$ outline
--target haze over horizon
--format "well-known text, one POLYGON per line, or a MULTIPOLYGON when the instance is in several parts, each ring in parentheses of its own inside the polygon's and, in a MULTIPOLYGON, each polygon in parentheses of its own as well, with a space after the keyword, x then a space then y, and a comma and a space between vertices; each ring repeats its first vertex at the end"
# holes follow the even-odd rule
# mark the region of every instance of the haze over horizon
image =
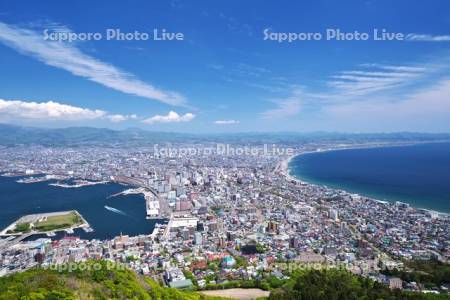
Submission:
POLYGON ((6 126, 8 127, 13 126, 19 128, 25 128, 44 130, 56 130, 79 129, 84 129, 84 128, 100 130, 127 131, 144 131, 150 133, 167 133, 197 135, 241 135, 264 134, 276 135, 277 134, 284 135, 282 134, 307 135, 321 134, 334 135, 332 134, 341 135, 380 135, 384 134, 388 135, 403 134, 413 134, 446 135, 450 135, 450 131, 435 132, 415 131, 385 131, 373 132, 341 131, 313 130, 309 131, 281 130, 274 131, 266 130, 229 131, 213 132, 194 132, 178 130, 165 130, 163 129, 157 130, 150 128, 132 126, 121 128, 112 128, 101 126, 87 126, 79 125, 54 127, 50 126, 25 126, 14 124, 0 123, 0 126, 6 126))
POLYGON ((0 4, 0 54, 3 72, 0 93, 0 123, 49 128, 80 126, 116 129, 139 128, 151 131, 202 133, 282 132, 352 132, 369 133, 392 132, 450 132, 450 19, 447 13, 450 3, 437 0, 425 4, 406 1, 351 1, 344 3, 321 1, 313 3, 262 3, 258 1, 217 3, 202 1, 194 3, 175 0, 166 2, 135 1, 133 5, 116 3, 98 7, 85 0, 74 3, 46 3, 20 2, 0 4), (267 39, 267 33, 321 33, 324 37, 329 30, 351 33, 368 33, 369 40, 308 40, 288 42, 267 39), (66 41, 48 39, 48 34, 78 34, 101 34, 99 39, 66 41), (105 38, 110 29, 124 33, 149 33, 149 40, 105 38), (406 35, 406 40, 374 40, 374 29, 380 33, 406 35), (153 40, 155 29, 161 39, 164 32, 183 35, 181 40, 153 40))

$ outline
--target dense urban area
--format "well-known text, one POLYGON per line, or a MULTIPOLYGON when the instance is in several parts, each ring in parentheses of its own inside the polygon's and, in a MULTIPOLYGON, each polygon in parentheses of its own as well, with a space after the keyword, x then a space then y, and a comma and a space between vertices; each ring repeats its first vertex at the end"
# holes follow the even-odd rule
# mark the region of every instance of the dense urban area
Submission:
MULTIPOLYGON (((153 231, 137 236, 120 235, 110 240, 83 240, 70 233, 61 239, 52 239, 53 231, 49 231, 46 238, 30 239, 29 227, 21 232, 5 231, 0 243, 0 277, 37 267, 68 266, 94 260, 104 260, 119 263, 164 285, 180 289, 210 290, 235 287, 251 287, 266 290, 281 286, 294 272, 307 268, 340 268, 384 284, 389 288, 432 293, 447 293, 450 278, 429 275, 426 280, 419 276, 407 276, 424 271, 417 267, 422 261, 435 266, 432 270, 448 267, 450 235, 450 215, 413 207, 401 202, 389 203, 338 190, 303 182, 289 175, 288 162, 295 155, 310 152, 344 148, 383 146, 379 144, 311 143, 301 145, 268 145, 262 146, 198 144, 176 144, 141 147, 69 147, 21 146, 0 148, 0 170, 3 176, 17 177, 24 184, 46 181, 61 188, 78 187, 116 181, 125 185, 123 193, 141 193, 146 203, 146 218, 159 220, 153 231)), ((84 230, 96 230, 85 225, 84 230)))

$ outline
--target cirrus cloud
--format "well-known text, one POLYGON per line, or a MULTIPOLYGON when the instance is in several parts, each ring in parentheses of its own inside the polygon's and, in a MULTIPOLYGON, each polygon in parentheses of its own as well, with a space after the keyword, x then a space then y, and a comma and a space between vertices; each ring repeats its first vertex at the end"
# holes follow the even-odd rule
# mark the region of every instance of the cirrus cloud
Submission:
POLYGON ((433 126, 438 125, 444 128, 449 128, 450 102, 450 78, 444 78, 431 85, 400 97, 375 99, 371 101, 352 101, 344 103, 335 103, 322 108, 321 113, 327 121, 337 123, 346 128, 355 128, 360 124, 368 124, 372 131, 384 131, 386 127, 396 128, 396 130, 407 131, 435 131, 433 126))
POLYGON ((421 34, 411 33, 406 36, 406 40, 409 41, 415 41, 434 42, 449 42, 450 40, 450 35, 439 35, 421 34))
POLYGON ((111 64, 102 61, 86 54, 73 45, 67 42, 44 40, 43 36, 34 31, 0 22, 0 42, 16 50, 21 53, 32 57, 50 66, 65 70, 73 74, 87 79, 112 89, 125 93, 159 101, 168 104, 178 106, 185 106, 186 102, 183 96, 175 92, 161 90, 148 83, 141 81, 132 74, 124 71, 111 64))

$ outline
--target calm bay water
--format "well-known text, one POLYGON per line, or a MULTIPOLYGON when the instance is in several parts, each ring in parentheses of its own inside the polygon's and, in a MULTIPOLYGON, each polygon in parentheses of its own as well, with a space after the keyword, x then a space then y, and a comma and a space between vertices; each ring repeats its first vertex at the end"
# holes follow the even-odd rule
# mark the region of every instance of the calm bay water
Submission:
POLYGON ((291 160, 289 167, 291 175, 308 182, 341 189, 382 200, 391 201, 400 201, 408 203, 415 207, 425 208, 450 213, 450 143, 435 143, 409 146, 362 149, 353 149, 314 153, 297 156, 291 160))
MULTIPOLYGON (((45 182, 27 184, 15 183, 18 178, 0 177, 0 225, 2 229, 23 215, 42 212, 62 211, 75 209, 79 211, 95 231, 88 234, 82 230, 76 230, 74 235, 89 239, 107 239, 122 234, 134 235, 151 233, 157 220, 146 220, 145 200, 143 195, 123 195, 106 199, 111 195, 127 189, 128 187, 114 183, 74 188, 65 188, 50 186, 45 182), (105 209, 105 205, 116 209, 121 212, 115 212, 105 209)), ((58 237, 66 234, 61 232, 58 237)))

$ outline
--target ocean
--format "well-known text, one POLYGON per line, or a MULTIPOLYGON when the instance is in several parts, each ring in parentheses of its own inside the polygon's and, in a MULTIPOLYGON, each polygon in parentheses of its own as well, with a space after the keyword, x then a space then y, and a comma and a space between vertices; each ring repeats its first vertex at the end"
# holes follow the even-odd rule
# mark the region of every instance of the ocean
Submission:
POLYGON ((405 202, 415 207, 450 213, 450 143, 431 143, 406 146, 385 147, 362 149, 351 149, 311 153, 297 156, 292 159, 289 165, 290 174, 304 181, 333 188, 341 189, 373 198, 392 202, 399 201, 405 202))
MULTIPOLYGON (((47 185, 52 181, 25 184, 16 182, 17 177, 0 177, 0 228, 4 228, 23 215, 45 212, 72 210, 78 210, 95 231, 87 233, 81 229, 76 229, 74 235, 87 239, 108 239, 123 234, 133 235, 144 234, 150 234, 153 230, 157 220, 146 220, 145 200, 143 195, 123 195, 107 198, 111 195, 115 194, 129 188, 129 187, 114 183, 103 184, 74 188, 64 188, 47 185)), ((55 238, 69 234, 61 232, 55 238)))

